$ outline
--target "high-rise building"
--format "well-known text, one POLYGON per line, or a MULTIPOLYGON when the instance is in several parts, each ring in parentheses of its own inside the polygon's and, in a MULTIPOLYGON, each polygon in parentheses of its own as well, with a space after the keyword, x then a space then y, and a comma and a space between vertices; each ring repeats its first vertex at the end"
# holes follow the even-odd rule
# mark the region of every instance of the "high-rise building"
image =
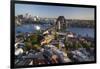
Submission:
POLYGON ((19 19, 23 19, 23 15, 18 15, 18 17, 19 19))

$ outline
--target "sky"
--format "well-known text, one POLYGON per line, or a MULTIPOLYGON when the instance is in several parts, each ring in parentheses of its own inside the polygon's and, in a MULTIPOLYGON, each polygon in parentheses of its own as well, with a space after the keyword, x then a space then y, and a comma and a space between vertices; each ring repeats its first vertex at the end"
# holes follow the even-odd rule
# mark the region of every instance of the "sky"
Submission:
POLYGON ((67 7, 63 6, 53 6, 41 5, 27 4, 15 4, 15 16, 18 15, 23 14, 24 16, 27 12, 28 13, 33 16, 45 17, 50 18, 57 18, 59 16, 63 16, 67 19, 77 19, 90 20, 94 20, 94 8, 85 8, 81 7, 83 8, 79 7, 69 7, 65 6, 67 7))

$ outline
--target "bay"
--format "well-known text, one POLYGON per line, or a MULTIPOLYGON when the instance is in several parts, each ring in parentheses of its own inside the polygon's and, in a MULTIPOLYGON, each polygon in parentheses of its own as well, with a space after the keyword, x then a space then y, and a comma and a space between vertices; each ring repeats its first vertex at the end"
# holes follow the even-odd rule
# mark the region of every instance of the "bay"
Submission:
MULTIPOLYGON (((15 28, 15 33, 18 34, 18 32, 26 33, 27 32, 36 32, 36 26, 39 26, 40 28, 40 30, 44 30, 48 28, 49 26, 50 28, 50 24, 23 24, 25 25, 17 26, 15 28)), ((88 35, 90 37, 94 38, 94 30, 95 32, 94 28, 85 28, 73 27, 69 27, 71 28, 66 28, 66 31, 69 31, 75 33, 76 35, 87 36, 88 35)))

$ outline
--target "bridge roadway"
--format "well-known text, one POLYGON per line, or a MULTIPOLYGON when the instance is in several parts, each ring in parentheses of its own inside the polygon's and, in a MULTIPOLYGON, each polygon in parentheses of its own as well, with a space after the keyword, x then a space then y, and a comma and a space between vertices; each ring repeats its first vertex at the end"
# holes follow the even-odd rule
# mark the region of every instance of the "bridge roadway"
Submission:
MULTIPOLYGON (((43 31, 43 33, 47 31, 50 31, 55 30, 56 25, 54 25, 50 27, 43 31)), ((66 36, 67 33, 63 32, 55 32, 59 35, 63 35, 66 36)))

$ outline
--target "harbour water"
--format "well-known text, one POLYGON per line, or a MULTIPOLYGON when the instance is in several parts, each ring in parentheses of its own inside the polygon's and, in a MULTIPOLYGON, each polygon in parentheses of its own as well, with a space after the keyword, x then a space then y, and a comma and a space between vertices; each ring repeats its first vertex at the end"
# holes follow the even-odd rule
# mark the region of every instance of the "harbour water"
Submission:
MULTIPOLYGON (((73 27, 69 27, 71 28, 67 28, 66 31, 69 31, 75 33, 76 35, 80 35, 86 37, 84 36, 88 36, 94 38, 94 32, 95 32, 94 28, 83 28, 73 27)), ((15 31, 17 35, 19 32, 25 33, 26 32, 36 32, 36 28, 34 28, 38 25, 36 24, 23 24, 25 25, 17 26, 16 25, 15 31)), ((52 25, 49 24, 38 24, 39 27, 40 25, 40 30, 44 30, 48 28, 48 27, 52 25)))
POLYGON ((70 31, 78 35, 80 35, 84 37, 87 36, 94 38, 94 32, 95 32, 94 28, 82 28, 74 27, 72 28, 68 28, 68 31, 70 31))

